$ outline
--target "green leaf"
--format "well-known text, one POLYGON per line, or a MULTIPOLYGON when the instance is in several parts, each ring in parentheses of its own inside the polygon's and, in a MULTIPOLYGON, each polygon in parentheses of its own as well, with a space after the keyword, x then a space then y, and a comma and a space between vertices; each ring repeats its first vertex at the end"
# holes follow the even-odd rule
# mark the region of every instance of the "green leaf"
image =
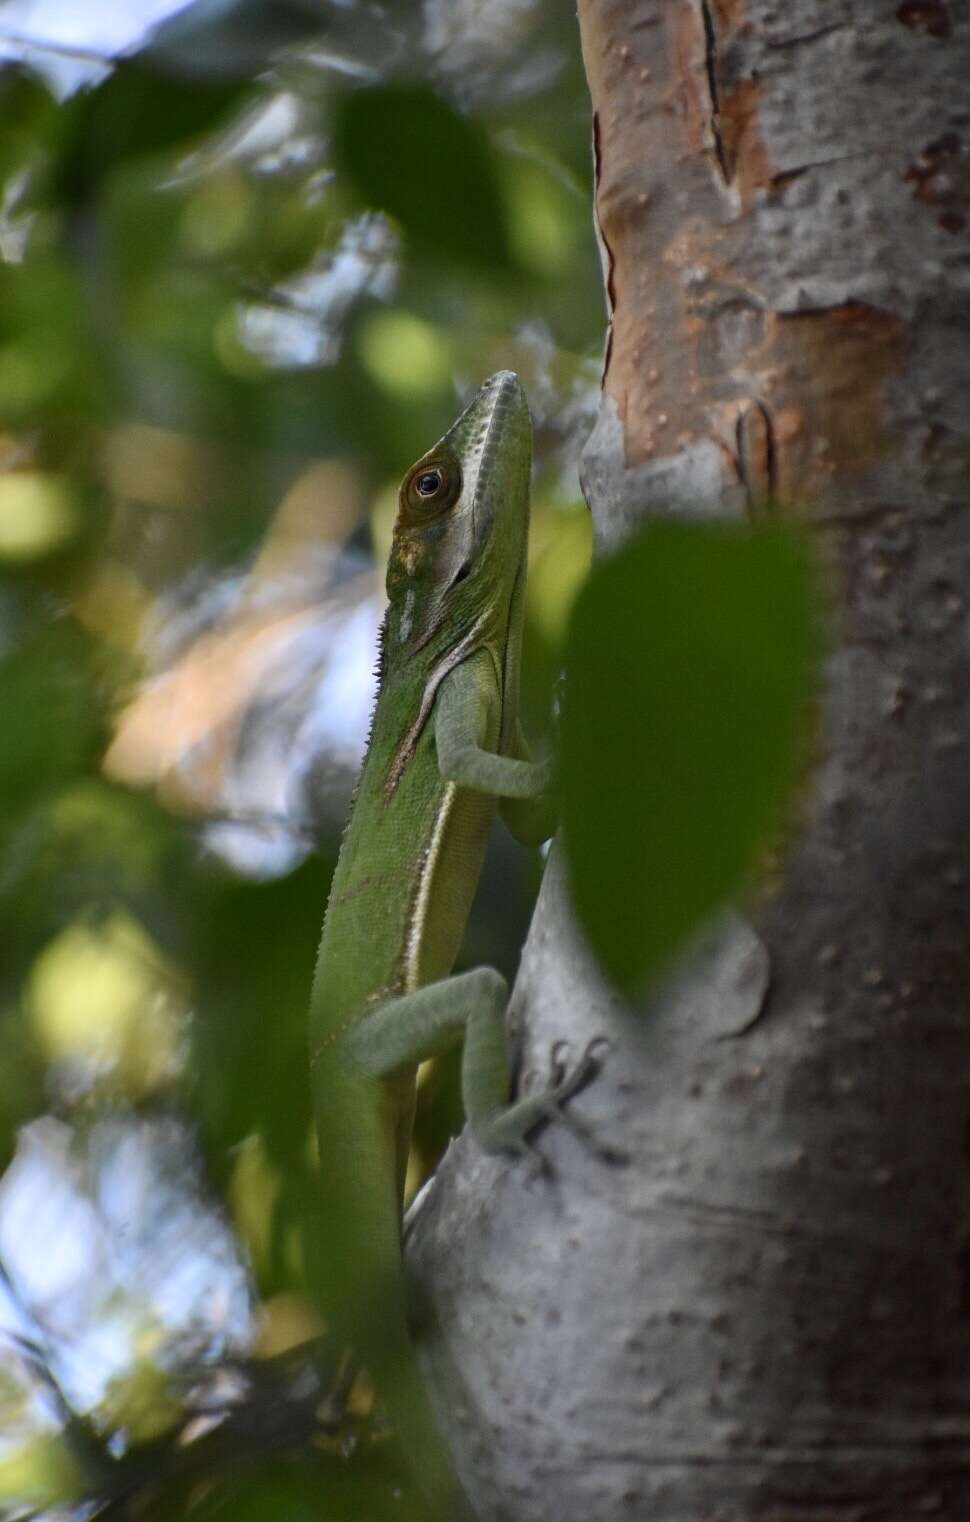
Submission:
POLYGON ((221 125, 248 95, 248 83, 232 80, 205 80, 171 75, 138 58, 122 60, 101 84, 73 100, 66 109, 70 128, 65 134, 66 145, 55 184, 58 198, 75 207, 88 202, 108 175, 124 162, 165 153, 186 152, 206 133, 221 125))
POLYGON ((346 175, 366 205, 385 210, 400 223, 412 243, 426 258, 498 272, 512 268, 505 209, 484 132, 477 123, 458 114, 428 87, 397 84, 357 90, 345 98, 335 121, 333 149, 338 171, 346 175))
POLYGON ((737 892, 781 821, 797 776, 815 663, 817 604, 812 563, 800 539, 780 528, 656 521, 593 572, 578 600, 569 632, 562 732, 563 824, 571 888, 579 918, 605 971, 627 995, 636 993, 705 918, 737 892))
POLYGON ((55 133, 58 108, 56 100, 40 81, 22 66, 6 60, 0 72, 0 181, 9 196, 6 214, 8 222, 30 198, 33 187, 28 183, 12 183, 25 172, 36 171, 41 150, 48 147, 55 133))
POLYGON ((72 624, 64 620, 48 626, 0 662, 0 712, 4 713, 0 734, 0 829, 20 819, 31 805, 78 775, 90 772, 102 734, 102 722, 91 671, 91 650, 87 638, 72 624))
POLYGON ((238 78, 252 79, 269 65, 274 54, 312 38, 318 39, 328 32, 330 21, 318 0, 221 0, 213 4, 190 4, 160 23, 153 30, 146 53, 193 77, 238 78))
POLYGON ((0 422, 15 429, 35 427, 42 419, 68 411, 89 414, 102 408, 108 391, 92 345, 82 287, 76 270, 56 254, 44 252, 20 263, 0 264, 0 422))
MULTIPOLYGON (((166 1511, 165 1516, 190 1515, 202 1522, 303 1522, 418 1522, 419 1515, 412 1500, 401 1490, 408 1477, 395 1472, 387 1461, 386 1445, 365 1445, 351 1456, 324 1452, 313 1459, 302 1457, 279 1460, 252 1458, 240 1450, 208 1486, 195 1484, 190 1508, 166 1511)), ((155 1522, 161 1514, 152 1510, 148 1522, 155 1522)))
POLYGON ((327 895, 327 865, 316 857, 287 877, 260 883, 239 880, 224 871, 199 874, 191 921, 196 940, 190 951, 199 1003, 206 1016, 193 1029, 194 1070, 198 1078, 194 1101, 215 1170, 218 1158, 252 1132, 260 1134, 271 1164, 291 1174, 304 1154, 312 1124, 307 1064, 306 1015, 322 911, 327 895))

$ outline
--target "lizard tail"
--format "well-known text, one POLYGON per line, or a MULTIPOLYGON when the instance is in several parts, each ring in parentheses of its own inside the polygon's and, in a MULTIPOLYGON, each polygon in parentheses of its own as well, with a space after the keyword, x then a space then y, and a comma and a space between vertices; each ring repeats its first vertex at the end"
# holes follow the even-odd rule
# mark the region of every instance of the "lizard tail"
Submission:
POLYGON ((374 1372, 379 1395, 386 1407, 397 1437, 421 1495, 426 1510, 419 1513, 422 1522, 475 1522, 475 1516, 457 1477, 452 1460, 437 1426, 413 1346, 402 1318, 400 1332, 387 1340, 382 1348, 381 1367, 374 1372))
MULTIPOLYGON (((387 1414, 404 1461, 414 1480, 414 1509, 399 1515, 408 1522, 474 1522, 474 1514, 461 1488, 437 1427, 409 1333, 400 1239, 397 1170, 385 1128, 364 1104, 355 1104, 354 1125, 337 1125, 326 1155, 321 1156, 319 1214, 311 1250, 313 1279, 324 1320, 339 1346, 346 1346, 354 1363, 365 1369, 387 1414)), ((347 1103, 348 1111, 354 1098, 333 1087, 327 1093, 330 1119, 347 1103)))

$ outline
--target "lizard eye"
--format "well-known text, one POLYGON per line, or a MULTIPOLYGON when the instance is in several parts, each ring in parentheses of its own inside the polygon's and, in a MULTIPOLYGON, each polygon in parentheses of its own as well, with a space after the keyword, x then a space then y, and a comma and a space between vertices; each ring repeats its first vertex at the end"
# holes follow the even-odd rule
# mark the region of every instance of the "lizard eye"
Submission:
POLYGON ((411 522, 423 522, 435 517, 452 506, 460 491, 461 475, 457 463, 443 459, 416 467, 405 480, 401 495, 402 514, 411 522))

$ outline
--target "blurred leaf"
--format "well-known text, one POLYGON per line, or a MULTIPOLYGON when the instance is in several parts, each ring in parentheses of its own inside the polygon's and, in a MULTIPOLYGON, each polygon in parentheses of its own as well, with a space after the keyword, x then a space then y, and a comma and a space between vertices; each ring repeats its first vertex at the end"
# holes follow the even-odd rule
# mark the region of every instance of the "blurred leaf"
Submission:
POLYGON ((147 56, 122 59, 103 83, 77 97, 66 110, 64 148, 55 182, 56 197, 74 208, 88 203, 101 184, 123 162, 164 153, 187 152, 205 134, 225 122, 250 91, 249 81, 188 79, 155 67, 147 56))
POLYGON ((201 1013, 193 1028, 193 1052, 197 1086, 196 1102, 215 1165, 229 1149, 254 1132, 262 1138, 268 1163, 292 1171, 296 1164, 304 1165, 311 1124, 306 1039, 306 1013, 327 888, 327 867, 315 858, 284 879, 262 883, 242 882, 223 873, 205 873, 195 885, 200 896, 191 924, 197 941, 192 950, 201 1013))
POLYGON ((141 1340, 147 1345, 134 1364, 109 1380, 98 1411, 98 1421, 112 1430, 123 1429, 128 1443, 136 1444, 150 1441, 173 1429, 183 1413, 183 1405, 175 1391, 171 1373, 153 1353, 159 1353, 160 1338, 156 1328, 152 1334, 146 1332, 141 1340))
POLYGON ((59 1435, 44 1434, 27 1439, 4 1454, 0 1460, 0 1506, 14 1502, 17 1515, 22 1515, 21 1507, 43 1507, 78 1499, 83 1492, 85 1479, 66 1441, 59 1435))
MULTIPOLYGON (((394 479, 451 422, 453 382, 510 362, 544 379, 545 449, 562 446, 575 389, 552 345, 600 345, 599 278, 585 197, 569 189, 568 173, 588 179, 583 84, 571 18, 552 7, 542 56, 576 54, 572 76, 547 71, 536 95, 507 78, 507 56, 486 46, 460 70, 463 101, 488 100, 488 132, 507 144, 494 156, 482 126, 410 82, 338 102, 338 133, 359 172, 347 183, 323 151, 333 103, 351 80, 376 79, 430 24, 423 0, 357 6, 324 0, 191 0, 96 86, 70 89, 94 60, 34 60, 58 81, 57 97, 17 65, 0 68, 0 452, 8 483, 0 514, 0 1158, 10 1158, 17 1128, 57 1103, 86 1125, 120 1100, 179 1109, 250 1249, 248 1266, 271 1301, 261 1352, 316 1336, 330 1265, 351 1227, 321 1207, 308 1094, 306 1008, 331 863, 315 860, 280 882, 247 883, 212 864, 188 824, 100 776, 105 714, 122 703, 136 667, 157 671, 236 594, 241 562, 263 538, 267 513, 302 472, 338 459, 364 484, 394 479), (357 197, 387 205, 408 235, 410 258, 402 269, 398 232, 383 215, 354 216, 357 197), (472 279, 513 266, 548 279, 540 312, 531 281, 472 279), (310 36, 319 42, 276 61, 273 51, 310 36)), ((215 1513, 228 1519, 418 1517, 400 1447, 374 1414, 355 1409, 340 1442, 321 1433, 313 1396, 250 1387, 221 1423, 185 1442, 166 1426, 170 1394, 195 1385, 200 1357, 220 1390, 224 1343, 172 1339, 161 1358, 142 1347, 133 1377, 99 1393, 97 1410, 125 1428, 125 1451, 84 1504, 110 1504, 114 1478, 123 1480, 121 1508, 149 1521, 215 1513)), ((484 884, 465 954, 513 965, 537 867, 519 854, 484 884)), ((457 1122, 457 1059, 425 1081, 414 1154, 428 1166, 457 1122)), ((564 592, 550 555, 535 577, 542 607, 527 630, 536 669, 552 670, 564 592)), ((178 1189, 126 1167, 124 1187, 164 1244, 178 1189)), ((112 1291, 91 1331, 122 1346, 142 1282, 112 1291)), ((42 1444, 17 1455, 10 1475, 30 1490, 35 1469, 57 1479, 58 1451, 42 1444)), ((62 1245, 95 1287, 104 1276, 82 1228, 65 1221, 62 1245)), ((217 1319, 233 1283, 206 1269, 207 1296, 217 1319)), ((188 1241, 169 1284, 174 1295, 192 1274, 197 1250, 188 1241)), ((177 1148, 170 1163, 188 1198, 193 1172, 177 1148)), ((547 705, 542 685, 526 715, 536 736, 547 705)), ((46 1410, 30 1418, 46 1443, 46 1410)), ((59 1291, 50 1306, 70 1330, 59 1291)), ((343 606, 340 584, 320 596, 343 606)))
POLYGON ((38 1042, 51 1061, 69 1061, 89 1079, 133 1099, 142 1099, 172 1075, 177 1065, 184 997, 178 972, 136 919, 118 910, 103 920, 77 922, 63 929, 35 960, 24 999, 38 1042))
POLYGON ((0 420, 17 425, 34 425, 47 412, 74 407, 89 412, 103 401, 106 387, 91 344, 87 308, 77 275, 64 260, 47 255, 37 256, 20 265, 0 265, 0 420))
POLYGON ((163 58, 167 64, 191 75, 251 77, 262 69, 273 52, 325 31, 328 19, 319 0, 233 0, 197 0, 154 28, 149 51, 153 57, 163 58))
POLYGON ((265 1299, 260 1308, 260 1323, 258 1335, 253 1351, 256 1358, 269 1359, 316 1342, 323 1334, 323 1324, 317 1310, 304 1295, 282 1292, 265 1299))
POLYGON ((229 166, 209 176, 188 198, 182 210, 181 238, 190 252, 203 258, 222 259, 232 256, 242 243, 252 222, 254 197, 243 175, 229 166))
POLYGON ((61 619, 0 662, 0 710, 4 718, 0 730, 0 825, 5 818, 20 819, 28 804, 91 765, 102 733, 101 720, 91 683, 89 648, 74 626, 61 619))
POLYGON ((0 119, 6 128, 17 126, 35 128, 38 122, 56 110, 56 100, 34 73, 21 64, 5 58, 0 73, 0 119))
POLYGON ((500 273, 513 269, 505 208, 485 134, 477 123, 460 115, 426 86, 398 84, 361 89, 344 98, 334 125, 333 151, 339 171, 346 175, 366 205, 387 211, 400 223, 416 251, 431 260, 500 273))
MULTIPOLYGON (((16 1150, 18 1129, 41 1109, 46 1099, 46 1069, 32 1039, 32 1035, 16 1004, 0 1012, 0 1048, 3 1058, 0 1068, 0 1172, 5 1170, 16 1150)), ((4 937, 6 951, 9 937, 4 937)), ((0 1411, 0 1431, 3 1424, 0 1411)))
POLYGON ((436 327, 401 309, 377 309, 369 311, 357 327, 357 340, 364 365, 377 382, 388 391, 408 396, 440 393, 448 388, 451 378, 450 356, 447 344, 436 327))
POLYGON ((0 72, 0 183, 7 184, 11 176, 35 159, 40 145, 52 137, 57 119, 58 106, 54 98, 34 75, 6 60, 0 72))
POLYGON ((178 248, 180 221, 184 214, 185 187, 159 185, 158 167, 151 163, 133 162, 118 167, 104 190, 101 206, 111 273, 123 305, 130 305, 140 283, 154 279, 160 271, 171 270, 178 248))
POLYGON ((527 593, 529 618, 534 621, 550 644, 560 647, 574 601, 589 572, 592 549, 592 521, 584 502, 569 512, 544 509, 540 500, 533 508, 527 593))
POLYGON ((358 1462, 340 1457, 322 1457, 319 1462, 266 1463, 255 1465, 244 1475, 238 1460, 235 1466, 237 1473, 226 1487, 219 1487, 192 1512, 208 1522, 283 1522, 350 1522, 350 1518, 366 1522, 420 1522, 420 1516, 393 1482, 401 1477, 383 1469, 379 1454, 369 1452, 367 1473, 358 1462))
POLYGON ((816 645, 816 600, 811 564, 800 540, 780 529, 655 521, 594 572, 577 602, 568 640, 567 679, 562 725, 563 823, 572 889, 579 917, 605 970, 626 993, 634 994, 700 922, 738 889, 784 813, 798 768, 807 700, 811 693, 816 645))
POLYGON ((24 563, 41 558, 59 549, 74 537, 80 526, 81 519, 78 505, 69 480, 43 472, 22 470, 0 476, 0 560, 24 563))
POLYGON ((233 1174, 226 1192, 235 1228, 245 1243, 251 1262, 263 1280, 272 1264, 271 1254, 275 1207, 280 1187, 280 1179, 269 1163, 258 1135, 250 1135, 235 1150, 233 1174))
POLYGON ((124 908, 147 925, 160 942, 171 940, 171 920, 193 859, 183 830, 145 797, 109 787, 80 770, 39 800, 12 812, 0 859, 0 925, 5 935, 0 973, 0 998, 17 990, 33 959, 64 927, 86 913, 124 908))
POLYGON ((555 276, 565 271, 579 231, 574 202, 563 185, 554 178, 547 166, 521 158, 508 157, 503 167, 509 203, 509 226, 512 248, 523 267, 542 276, 555 276))

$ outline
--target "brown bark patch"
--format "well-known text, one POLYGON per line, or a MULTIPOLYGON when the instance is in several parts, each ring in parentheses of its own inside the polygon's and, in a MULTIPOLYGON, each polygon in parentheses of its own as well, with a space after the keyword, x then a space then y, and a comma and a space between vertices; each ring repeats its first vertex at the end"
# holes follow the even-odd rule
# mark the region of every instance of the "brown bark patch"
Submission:
MULTIPOLYGON (((712 0, 669 7, 627 6, 623 0, 580 1, 584 54, 596 116, 597 214, 606 249, 609 296, 615 315, 603 384, 622 424, 626 465, 630 468, 712 439, 723 453, 726 483, 744 483, 751 508, 775 496, 806 502, 875 461, 894 445, 881 388, 901 365, 899 321, 870 305, 852 304, 789 315, 770 310, 756 280, 747 281, 738 267, 738 249, 744 244, 745 204, 778 179, 762 136, 763 86, 739 59, 748 22, 744 0, 712 0), (724 197, 726 165, 737 200, 724 197), (679 202, 673 199, 670 179, 675 165, 679 202), (720 134, 720 157, 710 138, 715 126, 720 134)), ((939 172, 931 194, 949 193, 942 170, 952 162, 950 138, 927 159, 924 180, 939 172)), ((949 201, 933 203, 938 214, 959 210, 949 201)))
POLYGON ((749 79, 728 93, 722 93, 720 99, 720 126, 724 157, 729 168, 729 179, 737 188, 743 210, 750 206, 755 190, 774 181, 778 172, 770 159, 760 129, 761 86, 755 81, 749 79))
MULTIPOLYGON (((746 0, 701 0, 700 17, 704 37, 698 38, 698 28, 693 9, 684 9, 679 26, 679 51, 682 62, 698 57, 702 45, 707 87, 706 100, 694 104, 694 116, 706 122, 705 148, 714 154, 723 183, 738 189, 743 209, 749 205, 755 188, 770 182, 775 174, 760 129, 761 86, 755 78, 732 80, 724 63, 735 35, 746 27, 746 0)), ((681 67, 682 78, 701 78, 697 70, 681 67)))
POLYGON ((772 314, 768 346, 773 360, 761 386, 772 421, 776 486, 780 497, 814 500, 835 477, 845 482, 891 449, 891 437, 883 394, 884 385, 900 368, 904 323, 895 315, 861 303, 848 303, 832 308, 792 314, 772 314))
POLYGON ((928 144, 904 172, 903 179, 913 187, 914 198, 935 211, 938 224, 947 232, 956 233, 962 230, 970 213, 970 153, 956 132, 948 132, 928 144))
POLYGON ((735 30, 741 26, 745 20, 747 5, 747 0, 708 0, 709 8, 718 28, 722 33, 731 30, 735 30))
POLYGON ((702 156, 718 150, 718 106, 716 76, 712 70, 709 41, 709 14, 690 7, 681 7, 671 12, 667 25, 667 42, 664 75, 665 84, 664 109, 677 121, 679 141, 685 154, 702 156), (706 59, 706 85, 703 65, 706 59))
POLYGON ((896 12, 897 19, 909 29, 926 33, 934 38, 941 39, 948 37, 951 31, 951 24, 945 0, 905 0, 899 6, 896 12))
POLYGON ((608 298, 617 315, 608 344, 603 379, 626 430, 628 455, 632 463, 676 448, 672 403, 687 391, 693 379, 688 364, 691 353, 674 332, 686 314, 679 268, 671 268, 666 259, 672 221, 676 220, 663 165, 673 151, 693 185, 692 199, 712 194, 710 104, 704 82, 704 43, 702 19, 693 4, 656 12, 612 1, 604 6, 581 5, 584 56, 594 107, 594 148, 596 168, 596 215, 602 241, 608 298), (672 362, 659 373, 658 353, 671 354, 672 362))

